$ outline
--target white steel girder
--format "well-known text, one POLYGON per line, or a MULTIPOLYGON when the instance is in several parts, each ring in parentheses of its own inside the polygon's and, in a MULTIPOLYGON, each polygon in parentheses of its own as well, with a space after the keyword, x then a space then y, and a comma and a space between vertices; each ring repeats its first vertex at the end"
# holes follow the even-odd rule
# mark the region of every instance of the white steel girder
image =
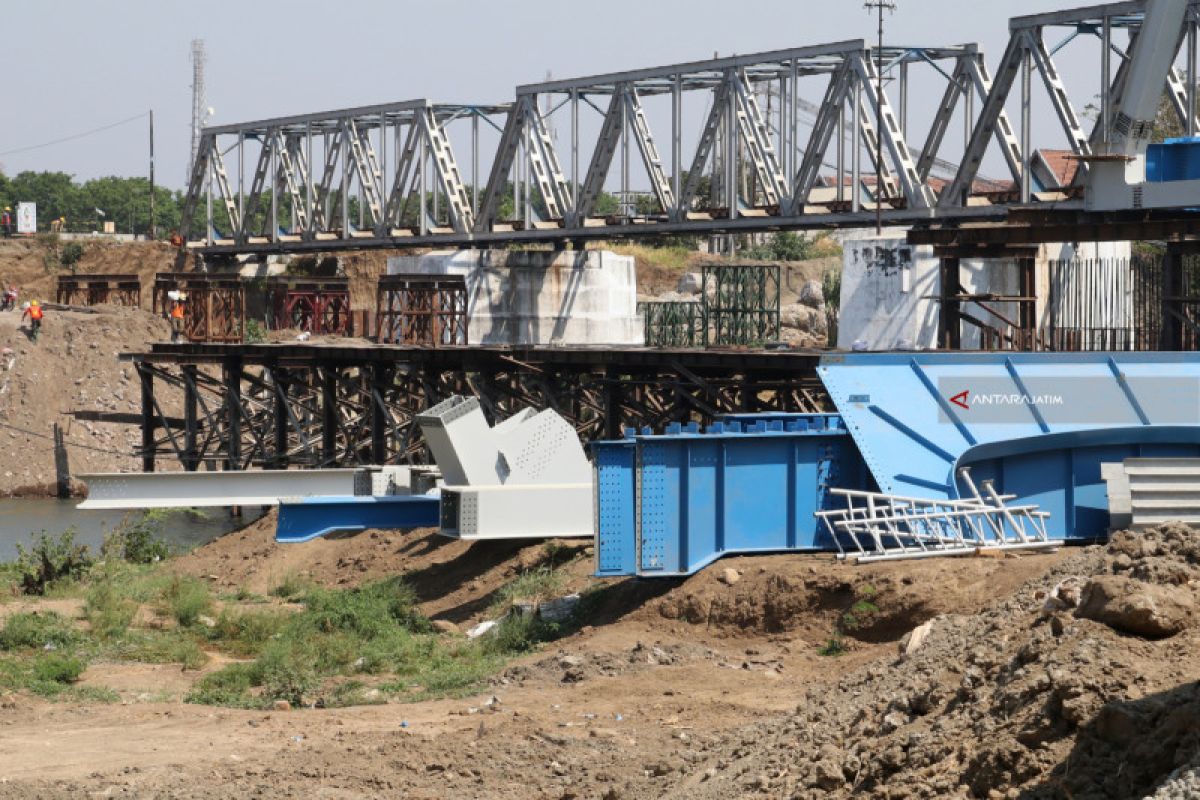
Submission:
POLYGON ((76 507, 87 510, 254 506, 274 505, 286 497, 343 496, 405 493, 416 475, 426 476, 432 471, 430 467, 388 466, 339 469, 134 473, 96 473, 77 476, 88 486, 88 497, 76 507))

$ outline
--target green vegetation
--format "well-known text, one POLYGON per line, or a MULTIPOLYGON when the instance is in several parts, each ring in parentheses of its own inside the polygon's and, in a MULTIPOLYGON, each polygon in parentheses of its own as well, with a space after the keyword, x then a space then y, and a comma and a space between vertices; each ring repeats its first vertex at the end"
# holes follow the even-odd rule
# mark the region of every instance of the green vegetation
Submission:
POLYGON ((76 619, 51 611, 23 611, 9 615, 0 628, 0 691, 25 691, 49 698, 112 701, 116 693, 79 683, 89 663, 126 662, 177 664, 188 670, 201 669, 215 652, 233 661, 199 679, 185 698, 190 702, 246 708, 267 708, 280 699, 295 705, 330 707, 460 695, 473 691, 517 654, 527 652, 577 627, 577 618, 549 624, 530 612, 524 601, 534 604, 562 595, 567 581, 559 567, 580 556, 580 548, 548 545, 531 568, 497 592, 489 614, 500 621, 490 632, 472 641, 455 634, 438 634, 417 608, 417 595, 401 577, 343 590, 321 588, 303 575, 287 573, 266 599, 242 589, 218 600, 205 581, 170 570, 157 534, 160 515, 128 522, 106 539, 99 562, 74 543, 71 531, 57 538, 43 534, 18 564, 0 570, 0 576, 23 588, 28 574, 32 588, 42 592, 69 585, 82 601, 76 619))
POLYGON ((847 652, 848 648, 845 639, 845 633, 863 629, 868 626, 873 617, 879 612, 879 608, 873 601, 877 594, 876 588, 869 584, 857 588, 851 606, 840 615, 829 638, 823 646, 818 649, 818 654, 825 656, 839 656, 847 652))
POLYGON ((44 595, 54 584, 69 581, 76 581, 84 575, 94 562, 86 545, 75 545, 75 529, 69 528, 56 537, 52 537, 43 530, 28 551, 22 544, 17 543, 18 557, 16 564, 22 591, 30 595, 44 595))
POLYGON ((180 627, 187 628, 196 625, 202 617, 208 614, 213 609, 213 599, 207 585, 195 577, 177 575, 172 577, 160 595, 156 608, 160 614, 173 618, 180 627))
POLYGON ((265 326, 259 321, 255 319, 247 319, 245 323, 244 340, 246 344, 255 344, 265 342, 267 338, 265 326))
POLYGON ((176 509, 151 509, 136 519, 126 519, 121 526, 115 529, 106 536, 101 551, 102 557, 137 564, 149 564, 165 559, 169 554, 169 547, 161 537, 162 526, 167 519, 181 511, 176 509))

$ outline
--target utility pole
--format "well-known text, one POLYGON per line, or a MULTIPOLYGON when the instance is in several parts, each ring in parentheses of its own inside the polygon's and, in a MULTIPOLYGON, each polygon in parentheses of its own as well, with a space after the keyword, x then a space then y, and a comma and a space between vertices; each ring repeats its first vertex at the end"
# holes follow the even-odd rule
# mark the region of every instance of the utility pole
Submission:
POLYGON ((156 240, 155 173, 154 134, 154 113, 152 108, 149 113, 149 181, 150 185, 149 208, 149 237, 152 242, 156 240))
POLYGON ((878 17, 878 44, 876 55, 877 84, 876 89, 876 150, 875 154, 876 170, 876 182, 874 195, 876 214, 876 234, 881 237, 882 231, 882 131, 883 77, 883 57, 884 9, 895 12, 896 6, 895 0, 867 0, 865 7, 868 11, 876 9, 878 17))

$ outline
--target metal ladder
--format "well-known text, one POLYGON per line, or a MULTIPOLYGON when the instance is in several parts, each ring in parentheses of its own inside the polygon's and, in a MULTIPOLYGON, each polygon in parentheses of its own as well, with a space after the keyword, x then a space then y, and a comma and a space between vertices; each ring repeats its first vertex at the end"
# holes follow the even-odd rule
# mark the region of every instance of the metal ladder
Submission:
POLYGON ((1050 515, 1035 505, 1007 505, 1015 496, 998 494, 990 480, 982 482, 983 494, 971 479, 967 468, 962 468, 959 474, 973 496, 959 500, 916 498, 855 490, 831 489, 829 494, 846 498, 846 508, 816 512, 837 545, 840 559, 862 563, 1013 550, 1032 550, 1058 547, 1062 542, 1050 540, 1046 530, 1046 520, 1050 515))

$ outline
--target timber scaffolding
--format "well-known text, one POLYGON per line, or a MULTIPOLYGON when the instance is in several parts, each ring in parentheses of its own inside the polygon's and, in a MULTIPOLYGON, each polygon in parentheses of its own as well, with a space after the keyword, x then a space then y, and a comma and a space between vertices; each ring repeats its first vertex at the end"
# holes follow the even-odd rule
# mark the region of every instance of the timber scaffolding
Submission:
POLYGON ((740 412, 816 412, 829 410, 828 398, 816 374, 819 352, 789 352, 539 347, 461 347, 419 348, 395 345, 205 344, 155 344, 149 353, 125 353, 121 359, 135 363, 141 381, 142 470, 153 471, 160 460, 177 460, 185 470, 349 466, 361 464, 422 463, 425 447, 413 419, 427 408, 454 394, 475 395, 494 422, 527 407, 552 408, 570 421, 584 441, 619 438, 628 427, 659 429, 670 422, 710 422, 719 415, 740 412))

